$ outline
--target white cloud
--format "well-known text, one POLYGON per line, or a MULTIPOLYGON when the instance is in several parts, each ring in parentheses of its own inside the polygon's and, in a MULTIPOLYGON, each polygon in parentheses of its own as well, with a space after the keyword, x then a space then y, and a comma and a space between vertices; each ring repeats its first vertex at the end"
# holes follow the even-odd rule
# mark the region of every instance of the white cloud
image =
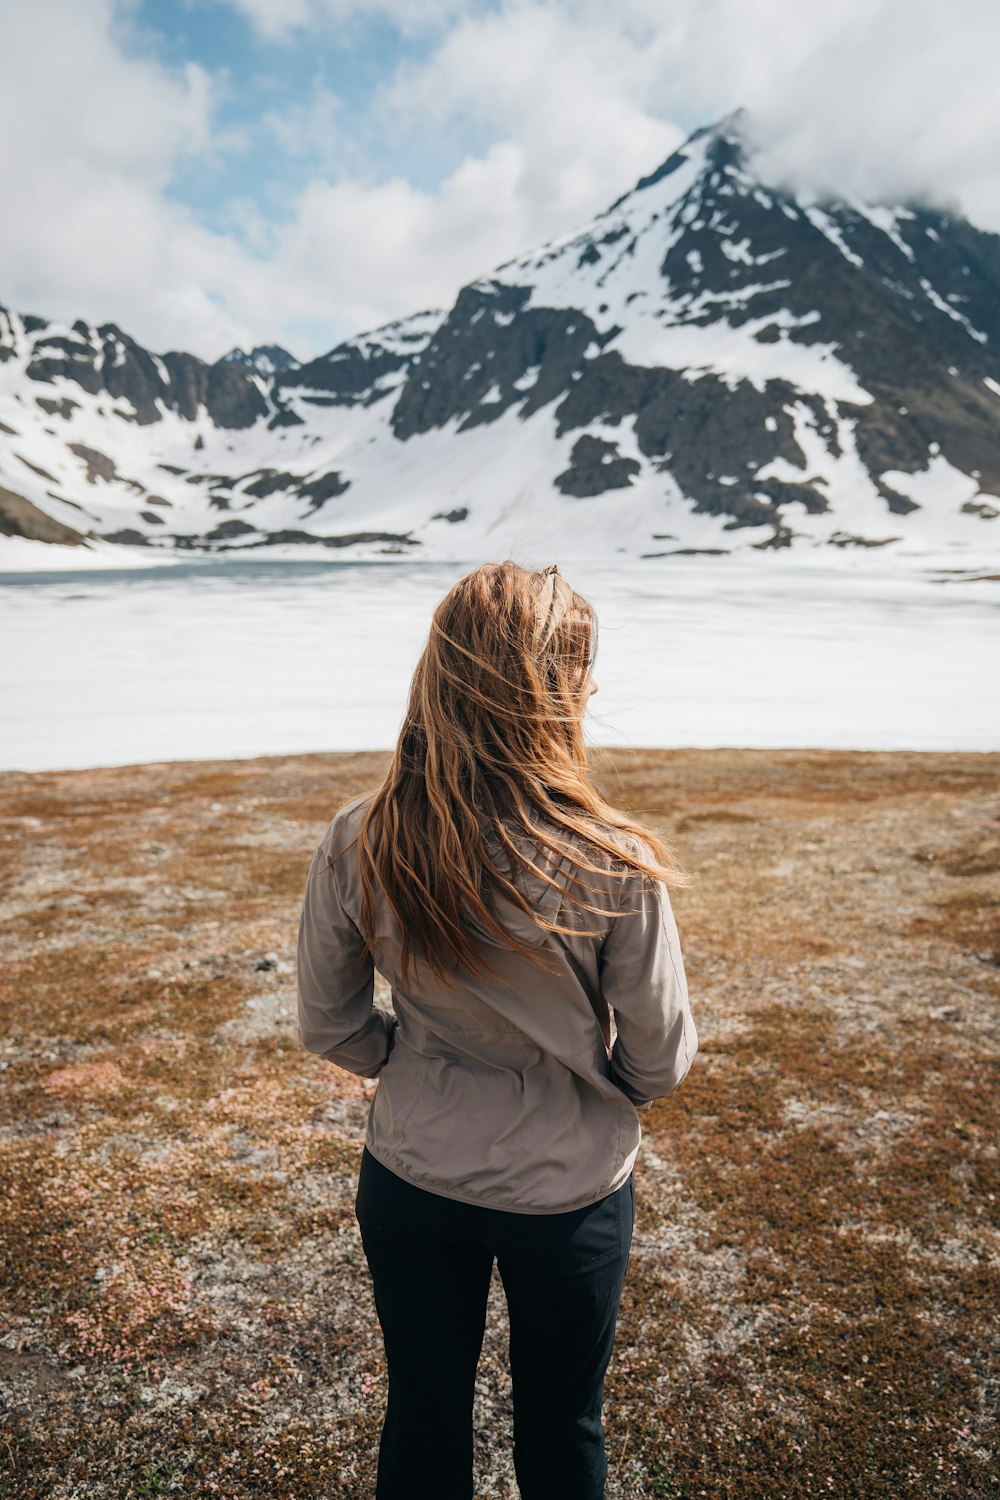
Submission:
POLYGON ((392 118, 397 133, 420 132, 429 137, 462 121, 500 136, 481 156, 469 156, 430 194, 396 178, 388 184, 314 181, 300 199, 296 220, 277 238, 273 252, 285 279, 313 287, 323 283, 336 297, 349 328, 362 328, 427 306, 449 306, 458 287, 524 250, 575 228, 662 160, 684 137, 683 130, 652 117, 637 100, 653 78, 635 46, 603 29, 599 44, 558 17, 533 6, 509 17, 487 16, 465 22, 446 38, 431 60, 382 89, 372 109, 392 118))
POLYGON ((289 40, 295 32, 304 29, 316 30, 360 19, 369 21, 377 17, 390 20, 406 32, 424 31, 443 24, 468 8, 468 0, 224 0, 235 10, 242 14, 263 38, 273 41, 289 40))
POLYGON ((995 59, 1000 48, 1000 8, 962 0, 944 9, 934 0, 833 0, 822 7, 777 0, 616 0, 614 7, 592 0, 509 0, 494 14, 471 11, 449 32, 428 63, 395 81, 385 98, 402 116, 440 122, 465 115, 553 147, 538 169, 554 212, 560 211, 559 173, 576 167, 604 181, 603 157, 621 160, 617 186, 624 191, 644 149, 648 170, 679 118, 708 124, 741 104, 748 108, 761 146, 760 170, 796 185, 875 198, 913 194, 958 204, 981 227, 1000 230, 1000 111, 996 109, 995 59))
MULTIPOLYGON (((385 89, 378 104, 406 129, 445 130, 456 120, 472 121, 520 147, 525 165, 514 187, 518 205, 540 240, 567 232, 631 186, 636 177, 658 165, 684 138, 685 131, 658 116, 655 59, 645 47, 607 19, 613 11, 585 24, 556 6, 518 4, 494 14, 467 18, 450 31, 428 62, 404 72, 385 89)), ((531 249, 530 241, 512 248, 531 249)))
POLYGON ((751 112, 762 149, 758 170, 819 191, 892 199, 912 194, 956 204, 979 226, 1000 232, 1000 179, 994 167, 1000 153, 1000 112, 996 107, 995 60, 1000 44, 1000 8, 965 0, 943 7, 934 0, 835 0, 822 6, 775 0, 619 0, 614 12, 624 26, 644 23, 656 29, 650 48, 657 60, 661 97, 683 115, 709 121, 742 103, 751 112))
POLYGON ((301 301, 300 315, 320 311, 337 316, 351 331, 365 330, 399 315, 450 304, 460 283, 493 268, 507 247, 512 254, 530 233, 517 208, 518 184, 525 168, 520 148, 509 142, 496 145, 483 159, 466 161, 434 194, 422 192, 400 178, 384 184, 312 182, 301 197, 295 222, 282 231, 274 246, 274 262, 281 267, 280 277, 310 291, 301 301))
POLYGON ((199 226, 167 193, 172 179, 187 161, 213 153, 211 79, 193 63, 177 75, 146 59, 126 56, 114 37, 115 13, 110 0, 39 0, 30 6, 11 4, 4 7, 5 82, 0 94, 0 139, 17 147, 0 154, 0 200, 5 206, 0 242, 0 297, 9 304, 44 315, 114 321, 165 346, 184 342, 218 346, 244 325, 212 296, 225 282, 230 244, 199 226))
MULTIPOLYGON (((468 156, 431 192, 398 178, 318 176, 303 189, 289 221, 273 227, 243 198, 215 217, 221 228, 209 231, 167 192, 185 160, 217 150, 211 110, 221 84, 198 67, 174 74, 147 58, 126 55, 116 37, 114 0, 37 0, 33 7, 13 10, 6 29, 12 76, 0 99, 0 129, 24 143, 0 163, 0 196, 20 209, 7 219, 0 244, 0 300, 44 315, 114 321, 153 348, 186 347, 213 359, 232 344, 284 338, 301 354, 312 353, 285 330, 329 328, 326 342, 422 307, 449 304, 458 286, 547 237, 567 231, 658 160, 682 133, 643 115, 622 93, 624 68, 602 94, 598 71, 564 25, 538 14, 484 37, 507 76, 489 125, 500 137, 478 156, 468 156), (592 95, 589 107, 563 68, 550 69, 552 47, 564 47, 577 79, 592 95), (22 122, 38 115, 33 103, 41 70, 47 79, 43 128, 27 132, 22 122), (546 93, 547 102, 527 108, 532 88, 546 93), (518 85, 518 56, 530 60, 530 71, 518 85)), ((397 93, 387 88, 376 105, 407 130, 433 77, 470 68, 480 36, 473 24, 422 75, 412 73, 397 93)), ((320 90, 318 118, 302 103, 264 123, 290 153, 309 152, 319 132, 345 128, 333 94, 320 90)), ((460 90, 452 87, 442 129, 465 109, 460 90)))
POLYGON ((318 155, 328 166, 332 166, 337 152, 349 147, 348 125, 344 118, 342 101, 326 85, 320 84, 314 87, 307 98, 266 112, 262 122, 289 157, 314 158, 318 155))
POLYGON ((947 9, 923 0, 884 0, 879 6, 854 1, 841 5, 820 36, 801 36, 796 56, 778 88, 777 77, 744 78, 742 98, 757 113, 764 150, 758 169, 806 185, 875 199, 914 196, 961 204, 963 212, 982 227, 1000 231, 1000 180, 995 167, 1000 154, 1000 111, 996 108, 995 59, 1000 48, 1000 10, 971 0, 956 0, 947 9))

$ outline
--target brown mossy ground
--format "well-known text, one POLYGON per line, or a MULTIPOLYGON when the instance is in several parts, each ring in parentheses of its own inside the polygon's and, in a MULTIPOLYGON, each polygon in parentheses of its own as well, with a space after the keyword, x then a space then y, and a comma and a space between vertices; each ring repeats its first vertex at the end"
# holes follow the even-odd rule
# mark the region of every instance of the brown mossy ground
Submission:
MULTIPOLYGON (((701 1047, 682 1088, 642 1114, 635 1235, 605 1399, 610 1500, 965 1497, 997 1494, 998 1325, 997 998, 1000 987, 1000 755, 595 749, 591 760, 605 795, 663 833, 695 880, 673 894, 701 1047)), ((0 898, 3 904, 0 1262, 4 1298, 0 1342, 0 1495, 7 1497, 371 1497, 386 1371, 352 1204, 371 1087, 303 1052, 294 1029, 294 940, 302 888, 314 845, 338 805, 378 781, 389 757, 373 754, 162 764, 78 772, 0 775, 0 898)), ((514 1497, 504 1296, 495 1272, 477 1396, 477 1496, 514 1497)))

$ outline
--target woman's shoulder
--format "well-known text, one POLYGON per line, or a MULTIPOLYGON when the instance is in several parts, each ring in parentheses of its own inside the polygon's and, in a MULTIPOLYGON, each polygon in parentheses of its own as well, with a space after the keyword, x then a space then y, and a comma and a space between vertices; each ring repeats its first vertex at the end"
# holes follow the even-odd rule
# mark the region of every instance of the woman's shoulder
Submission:
POLYGON ((373 799, 376 794, 374 790, 368 790, 355 796, 340 806, 334 815, 333 821, 347 823, 357 819, 367 806, 373 799))
POLYGON ((536 845, 546 865, 554 867, 551 873, 589 871, 587 879, 596 883, 594 889, 611 891, 620 896, 623 890, 633 884, 644 884, 647 878, 636 872, 631 860, 636 858, 655 863, 657 858, 652 848, 640 834, 602 821, 571 828, 540 817, 532 820, 536 829, 544 828, 546 834, 557 846, 557 853, 536 845), (595 841, 590 835, 591 828, 598 833, 601 841, 595 841))
POLYGON ((635 857, 652 862, 656 857, 651 845, 644 836, 631 831, 608 826, 606 832, 610 840, 616 844, 619 849, 635 857))
POLYGON ((591 823, 585 820, 579 828, 566 828, 545 819, 545 827, 561 835, 572 848, 602 858, 606 861, 613 861, 616 856, 605 851, 591 836, 592 832, 596 833, 616 851, 627 853, 646 860, 652 857, 651 846, 639 835, 601 820, 591 823))
MULTIPOLYGON (((587 822, 578 827, 569 827, 543 815, 539 810, 532 808, 527 826, 511 818, 504 818, 505 830, 510 838, 522 847, 537 845, 540 831, 565 852, 563 858, 578 856, 605 864, 609 870, 621 867, 614 854, 602 848, 589 837, 587 822)), ((358 831, 364 813, 376 794, 373 789, 352 796, 336 810, 328 824, 324 841, 330 846, 339 848, 353 839, 358 831)), ((650 846, 640 834, 601 822, 593 825, 614 849, 645 860, 654 860, 655 856, 650 846)), ((499 852, 502 842, 487 819, 479 819, 485 846, 493 853, 499 852)))
POLYGON ((321 845, 330 854, 338 852, 353 841, 358 831, 362 814, 376 793, 368 791, 353 797, 343 804, 334 812, 327 825, 321 840, 321 845))

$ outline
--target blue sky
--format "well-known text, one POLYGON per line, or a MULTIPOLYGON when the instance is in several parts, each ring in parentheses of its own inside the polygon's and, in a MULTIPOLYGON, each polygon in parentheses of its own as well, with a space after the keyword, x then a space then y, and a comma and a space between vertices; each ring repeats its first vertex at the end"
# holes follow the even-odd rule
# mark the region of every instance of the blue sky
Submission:
POLYGON ((295 28, 275 36, 262 34, 240 10, 202 0, 180 5, 176 0, 143 0, 121 29, 123 45, 177 70, 193 60, 217 78, 218 96, 215 118, 220 138, 232 133, 233 145, 217 159, 184 171, 172 185, 171 193, 209 223, 225 224, 225 204, 233 198, 252 200, 266 219, 293 218, 297 196, 314 174, 357 173, 388 177, 401 173, 416 186, 431 190, 478 142, 439 131, 433 141, 381 128, 376 106, 379 90, 403 69, 419 67, 428 58, 438 31, 434 27, 408 34, 383 13, 295 28), (279 133, 276 118, 308 114, 314 101, 325 101, 312 111, 313 130, 305 129, 294 145, 279 133))
POLYGON ((781 0, 436 0, 0 0, 0 32, 7 66, 0 98, 0 133, 18 147, 0 155, 0 303, 53 318, 114 321, 154 350, 185 348, 213 360, 235 344, 280 341, 305 358, 359 331, 424 308, 449 306, 461 286, 512 256, 579 227, 662 161, 694 129, 742 105, 752 111, 763 171, 804 188, 886 198, 920 194, 962 208, 981 226, 1000 230, 1000 115, 995 106, 994 60, 1000 47, 1000 8, 955 0, 947 13, 931 0, 829 0, 822 8, 781 0))

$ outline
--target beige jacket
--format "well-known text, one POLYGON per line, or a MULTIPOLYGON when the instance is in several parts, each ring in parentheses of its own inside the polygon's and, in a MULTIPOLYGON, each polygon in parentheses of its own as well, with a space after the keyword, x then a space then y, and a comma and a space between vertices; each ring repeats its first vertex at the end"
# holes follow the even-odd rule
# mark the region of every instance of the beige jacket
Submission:
MULTIPOLYGON (((599 938, 547 933, 511 903, 499 901, 496 915, 505 926, 557 956, 558 972, 550 975, 475 927, 501 977, 487 982, 463 968, 447 987, 418 958, 407 989, 399 981, 399 927, 387 902, 378 911, 372 952, 357 929, 360 894, 356 847, 326 869, 327 854, 351 842, 369 793, 338 810, 315 852, 306 885, 297 938, 298 1023, 301 1045, 355 1075, 379 1078, 367 1119, 366 1146, 386 1167, 418 1187, 466 1202, 525 1214, 567 1211, 595 1202, 627 1181, 642 1139, 637 1107, 671 1093, 685 1077, 698 1048, 678 936, 666 888, 639 873, 586 875, 599 886, 594 902, 618 911, 613 918, 582 912, 530 873, 532 903, 568 925, 603 927, 599 938), (372 1003, 376 968, 391 986, 392 1012, 372 1003)), ((522 835, 518 843, 558 880, 566 864, 522 835)), ((504 859, 492 830, 487 837, 493 859, 504 859)))

